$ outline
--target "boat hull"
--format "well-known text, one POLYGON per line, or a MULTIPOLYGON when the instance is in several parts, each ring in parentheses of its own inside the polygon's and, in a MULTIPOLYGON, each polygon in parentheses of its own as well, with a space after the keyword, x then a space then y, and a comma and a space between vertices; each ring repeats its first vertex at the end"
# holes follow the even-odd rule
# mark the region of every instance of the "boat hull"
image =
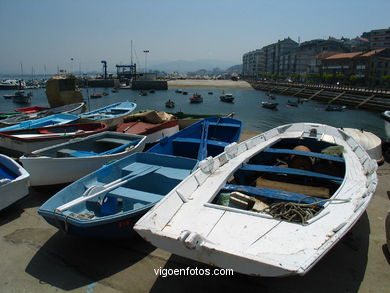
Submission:
MULTIPOLYGON (((46 151, 51 148, 40 149, 33 153, 32 157, 26 156, 22 156, 20 160, 25 168, 30 174, 30 185, 34 186, 53 185, 69 183, 73 182, 100 168, 104 165, 123 158, 137 152, 141 152, 145 146, 145 137, 137 135, 119 135, 118 133, 117 138, 131 138, 135 140, 138 139, 140 140, 134 148, 117 153, 99 156, 79 157, 57 157, 39 156, 40 153, 46 151), (45 177, 41 175, 45 173, 45 177)), ((65 148, 63 149, 72 148, 71 143, 81 141, 84 139, 75 139, 66 143, 53 146, 58 149, 65 148)), ((108 132, 101 134, 99 134, 88 137, 85 139, 92 140, 104 138, 108 132)))
MULTIPOLYGON (((0 168, 1 170, 5 167, 7 171, 9 171, 16 177, 8 183, 4 184, 0 184, 0 211, 6 208, 25 197, 29 194, 28 185, 29 187, 29 175, 27 171, 10 158, 6 156, 0 154, 0 168)), ((1 179, 5 176, 0 175, 1 179)))

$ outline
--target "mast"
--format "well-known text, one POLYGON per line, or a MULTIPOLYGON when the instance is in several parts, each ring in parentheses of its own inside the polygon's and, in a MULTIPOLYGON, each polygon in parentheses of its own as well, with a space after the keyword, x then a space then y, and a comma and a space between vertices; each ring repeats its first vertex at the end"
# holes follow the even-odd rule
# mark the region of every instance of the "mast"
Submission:
POLYGON ((131 41, 131 65, 133 65, 133 60, 132 47, 132 39, 131 41))

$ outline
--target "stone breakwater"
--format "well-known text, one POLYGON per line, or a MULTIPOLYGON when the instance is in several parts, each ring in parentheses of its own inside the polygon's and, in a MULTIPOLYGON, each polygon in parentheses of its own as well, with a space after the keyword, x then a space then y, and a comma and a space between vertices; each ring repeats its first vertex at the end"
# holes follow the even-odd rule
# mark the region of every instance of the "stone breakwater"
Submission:
POLYGON ((240 80, 239 81, 225 80, 196 80, 186 79, 184 80, 169 80, 168 83, 168 88, 210 88, 243 89, 253 89, 253 87, 248 82, 240 80))

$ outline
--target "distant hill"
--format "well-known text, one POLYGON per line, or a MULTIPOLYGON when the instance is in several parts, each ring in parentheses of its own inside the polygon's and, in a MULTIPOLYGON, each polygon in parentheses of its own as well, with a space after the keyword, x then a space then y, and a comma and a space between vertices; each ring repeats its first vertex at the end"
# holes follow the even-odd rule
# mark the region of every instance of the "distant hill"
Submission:
POLYGON ((241 73, 242 71, 242 64, 238 64, 240 65, 235 65, 230 67, 226 69, 227 72, 236 73, 241 73))
POLYGON ((208 71, 217 68, 223 69, 224 70, 234 65, 235 63, 231 61, 201 59, 203 60, 196 60, 190 61, 180 60, 163 63, 152 65, 150 67, 151 70, 156 70, 168 72, 173 72, 186 73, 191 71, 195 71, 203 69, 208 71))

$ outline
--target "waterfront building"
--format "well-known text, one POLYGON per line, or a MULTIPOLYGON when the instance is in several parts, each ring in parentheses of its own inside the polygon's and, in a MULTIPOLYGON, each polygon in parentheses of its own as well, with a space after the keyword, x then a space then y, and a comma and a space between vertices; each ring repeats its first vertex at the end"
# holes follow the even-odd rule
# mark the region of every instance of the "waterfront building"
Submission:
POLYGON ((371 49, 390 48, 390 27, 386 29, 380 29, 372 30, 370 33, 370 47, 371 49))
POLYGON ((264 60, 265 58, 264 51, 260 49, 258 49, 247 53, 243 55, 243 65, 242 74, 244 77, 251 78, 257 78, 259 73, 264 72, 264 64, 265 64, 264 60))
POLYGON ((294 41, 288 37, 283 40, 280 40, 276 43, 271 44, 262 48, 264 52, 264 65, 265 73, 272 74, 277 74, 277 75, 281 74, 280 65, 282 61, 282 56, 290 53, 295 51, 298 47, 298 43, 294 41))

